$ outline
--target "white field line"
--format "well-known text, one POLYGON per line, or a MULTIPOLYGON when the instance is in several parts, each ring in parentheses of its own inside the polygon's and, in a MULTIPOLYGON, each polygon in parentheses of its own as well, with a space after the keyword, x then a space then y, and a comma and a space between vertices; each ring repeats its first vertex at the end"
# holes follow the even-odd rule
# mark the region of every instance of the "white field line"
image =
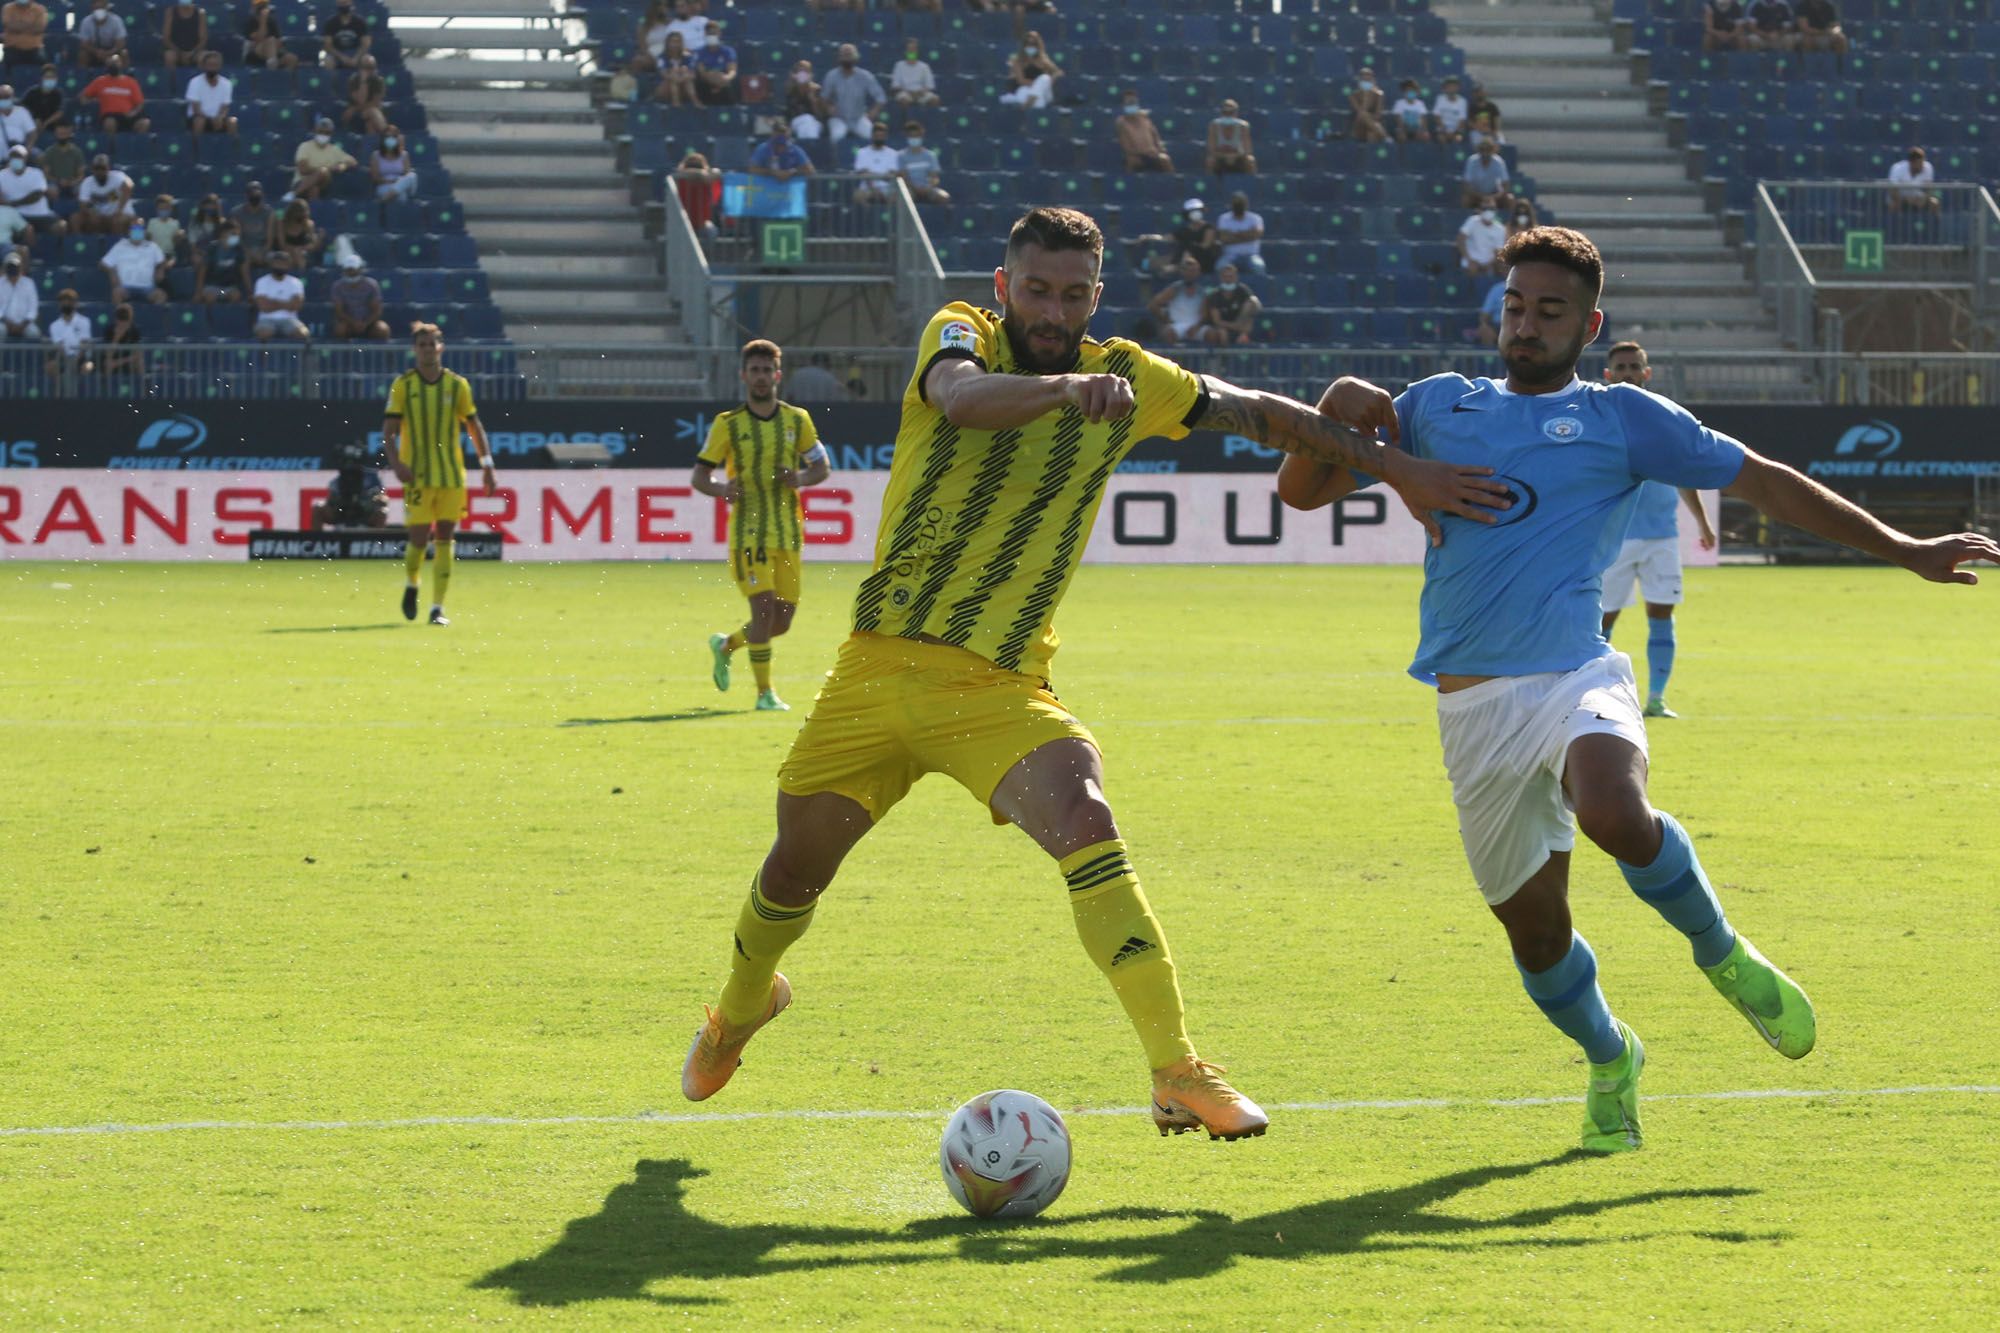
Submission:
MULTIPOLYGON (((925 1110, 850 1109, 841 1111, 811 1109, 527 1117, 478 1115, 432 1116, 392 1119, 313 1121, 188 1121, 145 1124, 107 1123, 68 1126, 0 1127, 0 1138, 177 1133, 193 1131, 248 1130, 301 1132, 412 1129, 434 1127, 540 1127, 584 1125, 694 1125, 768 1121, 943 1121, 951 1113, 945 1108, 925 1110)), ((1648 1103, 1877 1098, 1958 1095, 2000 1095, 2000 1085, 1927 1085, 1862 1089, 1747 1089, 1649 1095, 1648 1103)), ((1582 1104, 1582 1097, 1526 1097, 1497 1099, 1422 1098, 1275 1103, 1269 1109, 1279 1112, 1346 1112, 1425 1109, 1438 1110, 1535 1108, 1582 1104)), ((1146 1114, 1142 1107, 1076 1108, 1067 1116, 1121 1116, 1146 1114)))

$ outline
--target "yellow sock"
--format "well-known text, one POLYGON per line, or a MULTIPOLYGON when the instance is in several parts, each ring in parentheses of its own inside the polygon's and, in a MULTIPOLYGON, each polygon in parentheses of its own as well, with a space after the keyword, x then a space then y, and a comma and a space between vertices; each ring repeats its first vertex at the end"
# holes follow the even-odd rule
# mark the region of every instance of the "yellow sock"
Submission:
POLYGON ((1121 838, 1086 847, 1062 859, 1059 866, 1068 885, 1077 931, 1087 953, 1106 975, 1139 1034, 1151 1068, 1160 1069, 1195 1054, 1185 1030, 1184 1008, 1175 970, 1162 931, 1141 888, 1121 838))
POLYGON ((454 542, 450 539, 441 538, 437 541, 433 563, 433 583, 434 587, 433 604, 440 607, 444 604, 454 564, 454 542))
POLYGON ((743 631, 740 628, 730 634, 724 646, 724 652, 733 653, 745 646, 747 641, 743 631))
POLYGON ((816 902, 803 908, 784 907, 770 902, 761 894, 761 871, 753 880, 752 891, 740 914, 735 932, 730 975, 723 987, 718 1006, 726 1021, 740 1025, 760 1019, 769 1001, 772 981, 779 958, 809 927, 816 902))
POLYGON ((750 644, 749 655, 757 687, 760 693, 767 692, 771 690, 771 668, 772 650, 768 642, 760 644, 750 644))
POLYGON ((412 585, 417 584, 424 558, 426 544, 421 541, 406 544, 405 565, 407 580, 412 585))

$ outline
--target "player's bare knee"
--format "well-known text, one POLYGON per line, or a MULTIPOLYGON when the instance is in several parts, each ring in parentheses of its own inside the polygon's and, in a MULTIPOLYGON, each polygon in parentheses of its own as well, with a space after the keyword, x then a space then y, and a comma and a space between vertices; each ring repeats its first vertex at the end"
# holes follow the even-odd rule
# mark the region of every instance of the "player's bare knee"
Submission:
POLYGON ((1578 803, 1576 811, 1578 826, 1591 842, 1607 853, 1629 864, 1648 865, 1657 853, 1660 837, 1656 814, 1642 794, 1616 793, 1578 803))
POLYGON ((759 884, 760 891, 766 899, 781 906, 800 907, 813 901, 830 885, 836 866, 820 864, 817 857, 800 855, 781 839, 769 852, 762 868, 759 884))

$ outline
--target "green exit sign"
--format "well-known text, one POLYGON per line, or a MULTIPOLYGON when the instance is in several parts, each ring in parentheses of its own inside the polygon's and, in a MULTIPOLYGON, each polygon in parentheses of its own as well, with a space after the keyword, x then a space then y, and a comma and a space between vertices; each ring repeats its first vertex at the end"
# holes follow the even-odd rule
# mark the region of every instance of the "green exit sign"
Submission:
POLYGON ((1858 272, 1881 272, 1884 267, 1884 241, 1882 232, 1873 230, 1852 230, 1845 234, 1845 262, 1847 270, 1858 272))
POLYGON ((803 261, 805 246, 805 225, 797 221, 767 221, 763 226, 761 237, 762 260, 767 264, 795 264, 803 261))

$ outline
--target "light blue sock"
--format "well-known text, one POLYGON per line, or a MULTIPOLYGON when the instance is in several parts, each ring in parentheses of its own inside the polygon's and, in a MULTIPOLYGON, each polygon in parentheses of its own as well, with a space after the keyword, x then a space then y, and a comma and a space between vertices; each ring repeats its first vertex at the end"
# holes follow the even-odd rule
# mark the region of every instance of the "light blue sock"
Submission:
POLYGON ((1650 865, 1639 867, 1620 861, 1618 865, 1633 892, 1690 939, 1696 964, 1703 967, 1714 966, 1728 956, 1737 939, 1699 862, 1686 831, 1668 813, 1656 812, 1663 835, 1661 849, 1650 865))
POLYGON ((1543 972, 1530 973, 1516 965, 1528 995, 1557 1028, 1579 1044, 1592 1064, 1605 1064, 1617 1059, 1624 1051, 1624 1041, 1598 984, 1596 958, 1586 940, 1573 932, 1571 948, 1559 962, 1543 972))
POLYGON ((1674 620, 1669 619, 1648 619, 1649 628, 1647 652, 1650 697, 1663 699, 1673 667, 1676 645, 1674 620))

